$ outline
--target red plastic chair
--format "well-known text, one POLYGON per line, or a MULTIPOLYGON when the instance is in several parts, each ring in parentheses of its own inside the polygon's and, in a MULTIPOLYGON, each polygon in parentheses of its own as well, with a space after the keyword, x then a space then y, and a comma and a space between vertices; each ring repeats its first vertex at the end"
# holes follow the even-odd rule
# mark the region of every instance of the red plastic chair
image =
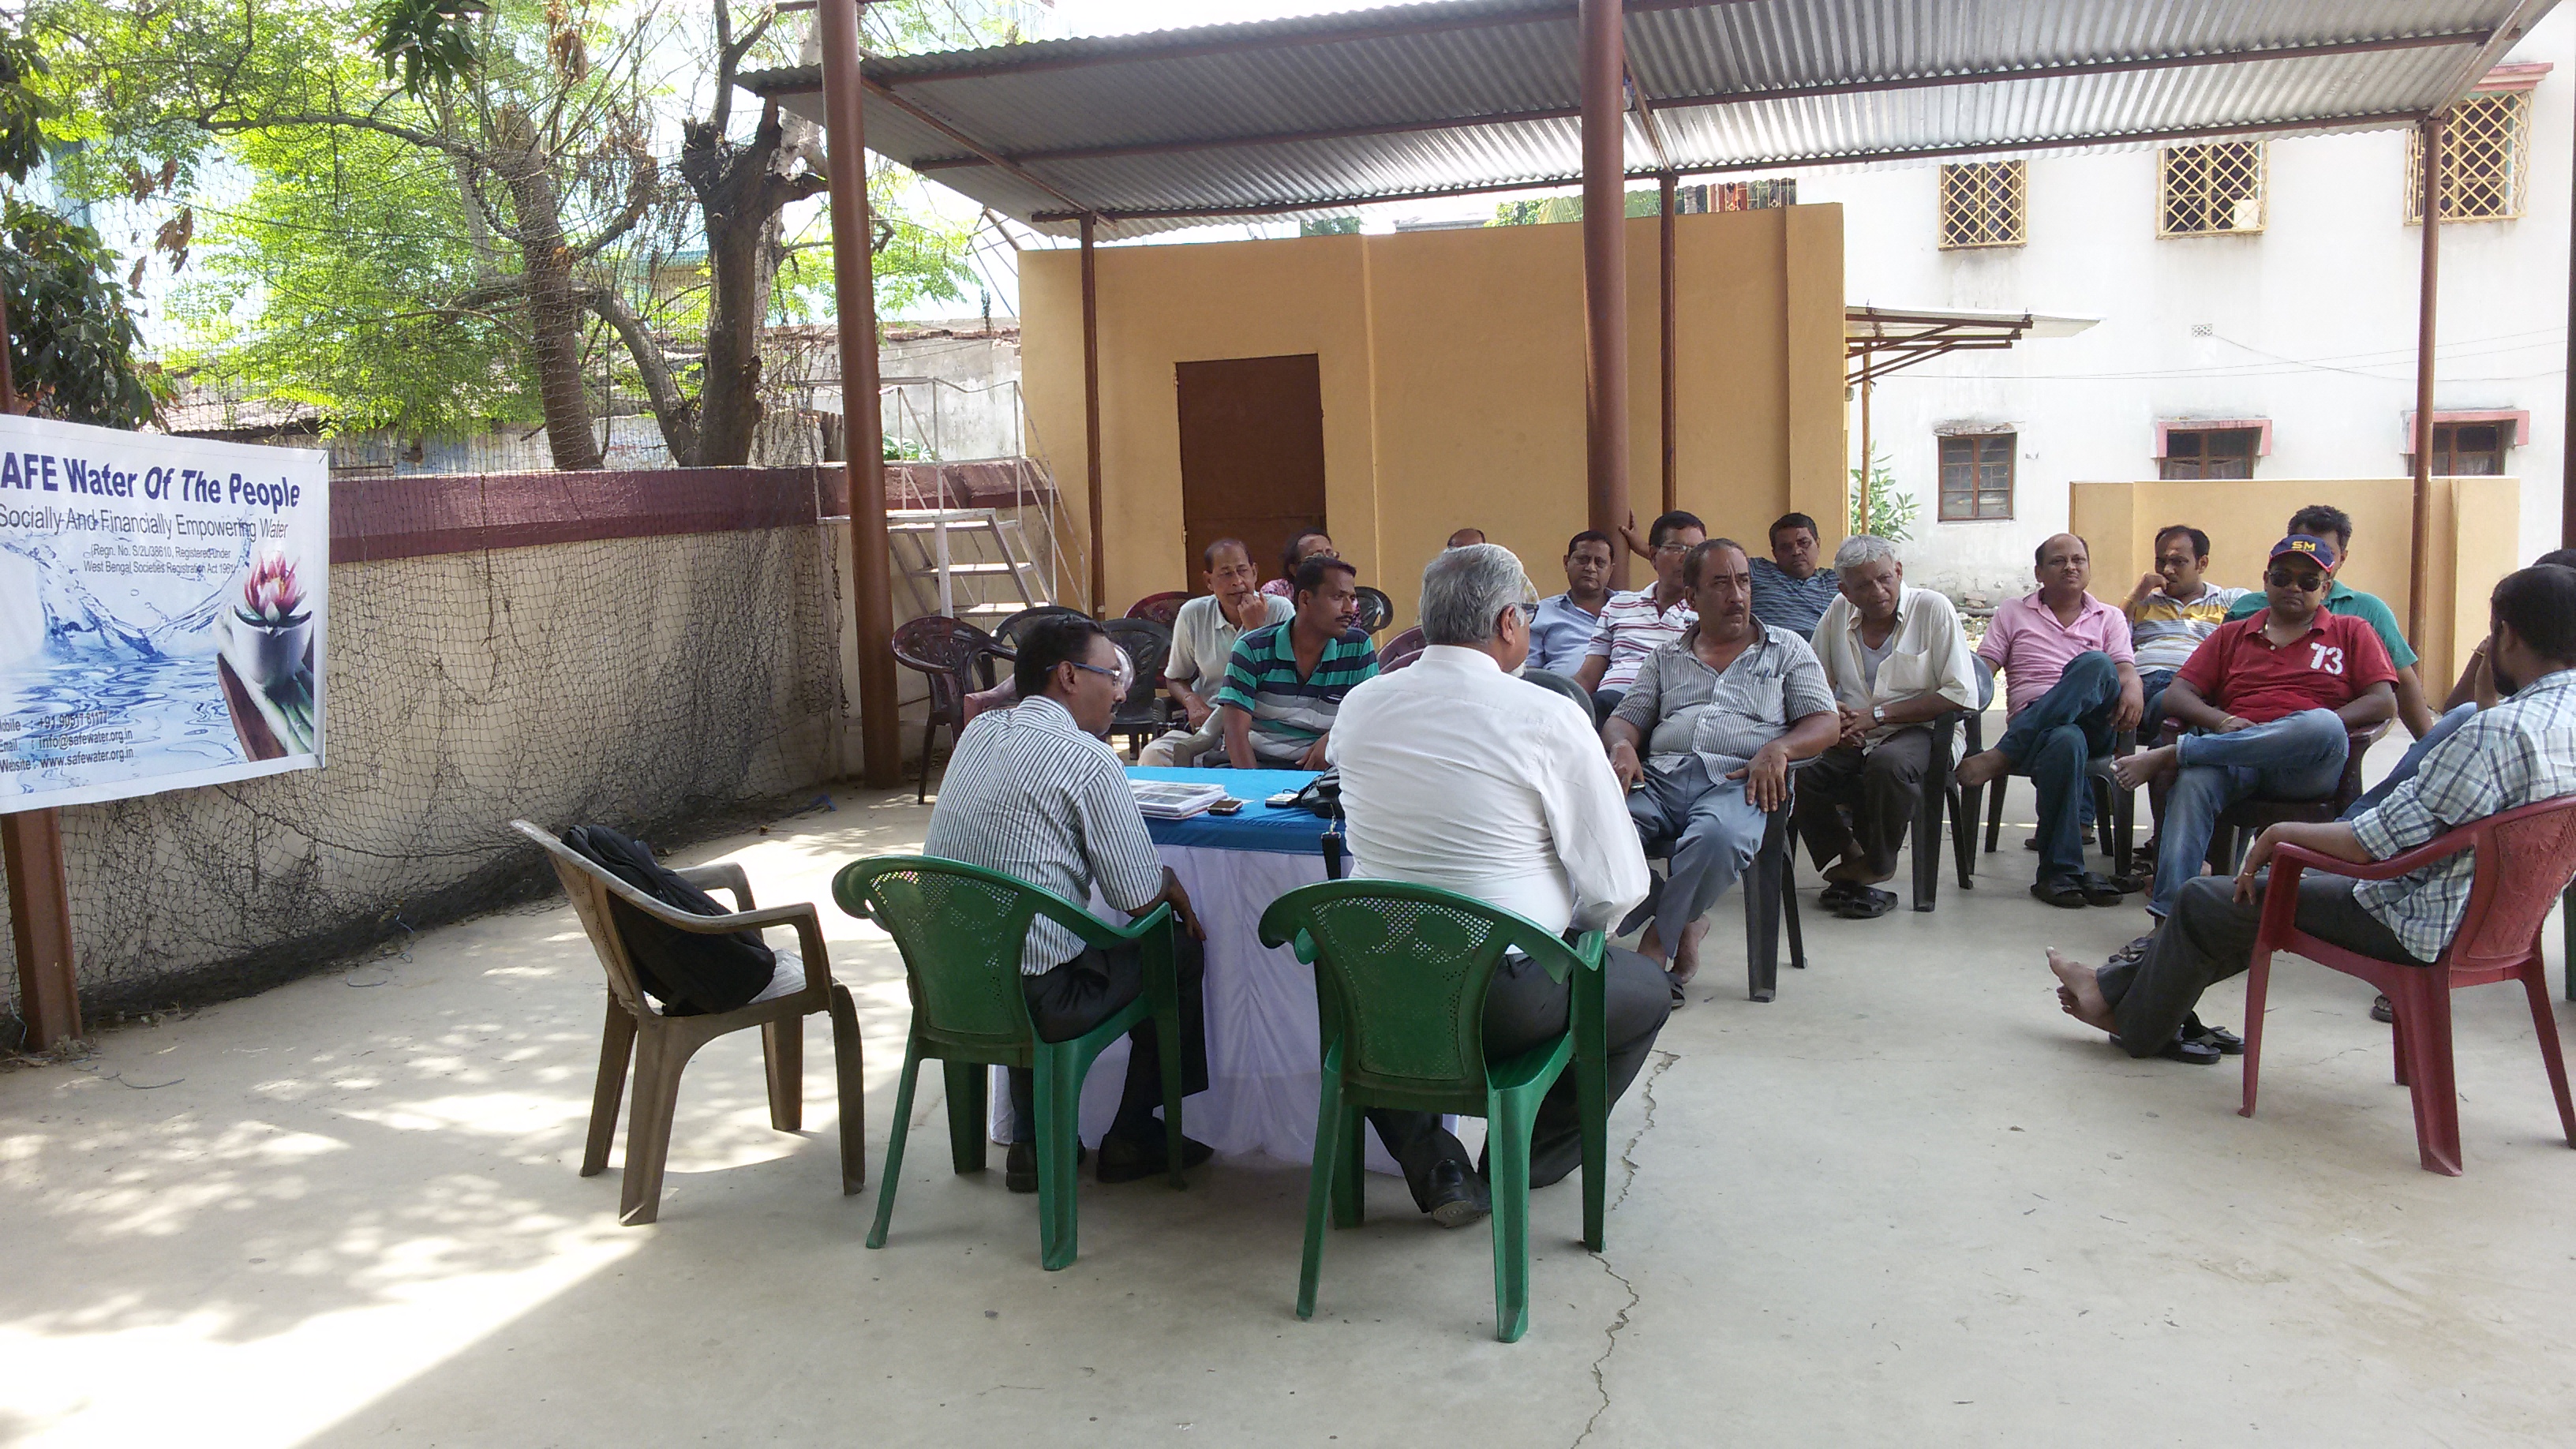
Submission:
POLYGON ((1146 596, 1132 605, 1124 617, 1130 619, 1150 620, 1161 625, 1167 630, 1173 628, 1180 608, 1193 596, 1185 591, 1168 591, 1146 596))
POLYGON ((2576 874, 2576 796, 2565 796, 2482 819, 2385 861, 2361 866, 2286 844, 2275 852, 2247 987, 2242 1116, 2254 1114, 2271 955, 2283 949, 2372 983, 2393 1002, 2396 1081, 2411 1088, 2422 1167, 2428 1171, 2457 1176, 2462 1172, 2449 993, 2462 987, 2519 979, 2524 984, 2564 1132, 2576 1148, 2576 1119, 2544 976, 2540 930, 2556 898, 2576 874), (2393 879, 2465 850, 2476 851, 2471 891, 2460 928, 2440 960, 2427 968, 2364 957, 2301 932, 2295 922, 2299 878, 2305 868, 2367 881, 2393 879))

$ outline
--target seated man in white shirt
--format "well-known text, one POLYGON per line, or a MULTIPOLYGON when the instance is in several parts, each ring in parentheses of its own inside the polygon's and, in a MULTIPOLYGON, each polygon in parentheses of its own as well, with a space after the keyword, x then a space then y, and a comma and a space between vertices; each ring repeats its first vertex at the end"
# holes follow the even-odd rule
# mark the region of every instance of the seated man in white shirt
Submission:
POLYGON ((1164 685, 1171 698, 1183 706, 1189 728, 1170 731, 1146 746, 1137 761, 1145 767, 1188 767, 1222 762, 1225 741, 1215 699, 1224 684, 1233 647, 1243 634, 1290 620, 1295 610, 1287 599, 1260 592, 1258 573, 1242 540, 1221 537, 1203 549, 1204 580, 1208 593, 1183 603, 1174 620, 1171 645, 1164 671, 1164 685))
MULTIPOLYGON (((1608 929, 1647 894, 1651 878, 1619 788, 1583 710, 1561 695, 1511 676, 1528 656, 1528 580, 1515 555, 1485 543, 1445 551, 1425 567, 1420 616, 1427 647, 1410 667, 1356 685, 1342 703, 1327 749, 1339 771, 1355 875, 1433 886, 1484 900, 1560 932, 1608 929)), ((1376 1110, 1367 1114, 1404 1170, 1418 1206, 1445 1227, 1461 1226, 1490 1211, 1486 1178, 1435 1114, 1376 1110)), ((1604 960, 1610 1091, 1614 1100, 1637 1077, 1670 1006, 1660 966, 1614 945, 1604 960)), ((1507 958, 1492 978, 1483 1015, 1489 1056, 1504 1059, 1566 1030, 1572 990, 1524 959, 1507 958)), ((1569 1071, 1542 1102, 1533 1134, 1531 1184, 1555 1183, 1581 1164, 1574 1076, 1569 1071)))
POLYGON ((1919 807, 1936 740, 1926 721, 1976 704, 1977 690, 1972 653, 1951 601, 1936 591, 1906 586, 1894 546, 1882 538, 1862 534, 1845 540, 1834 558, 1839 595, 1825 608, 1812 644, 1836 701, 1841 730, 1838 742, 1806 770, 1795 806, 1795 821, 1828 885, 1821 900, 1846 919, 1873 919, 1893 909, 1897 897, 1874 887, 1895 875, 1896 859, 1919 807))

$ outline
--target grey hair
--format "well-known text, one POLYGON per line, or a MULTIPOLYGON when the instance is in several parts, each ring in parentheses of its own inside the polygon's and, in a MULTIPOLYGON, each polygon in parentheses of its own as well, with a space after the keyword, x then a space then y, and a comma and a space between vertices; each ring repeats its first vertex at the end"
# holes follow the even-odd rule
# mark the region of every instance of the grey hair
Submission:
POLYGON ((1489 543, 1468 545, 1436 554, 1424 568, 1419 621, 1426 644, 1473 646, 1492 640, 1500 611, 1522 603, 1532 591, 1524 567, 1515 554, 1501 546, 1489 543))
POLYGON ((1834 558, 1834 566, 1838 571, 1883 562, 1900 562, 1894 544, 1881 537, 1863 534, 1849 537, 1838 548, 1834 558))

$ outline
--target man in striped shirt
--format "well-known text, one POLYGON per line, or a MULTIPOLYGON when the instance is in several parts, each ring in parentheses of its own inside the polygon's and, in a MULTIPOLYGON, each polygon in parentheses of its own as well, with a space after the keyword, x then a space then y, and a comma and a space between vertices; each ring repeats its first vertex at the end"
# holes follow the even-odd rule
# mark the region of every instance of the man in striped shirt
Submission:
POLYGON ((1603 607, 1597 631, 1576 674, 1577 682, 1595 695, 1597 706, 1605 720, 1635 681, 1647 658, 1660 648, 1676 641, 1697 621, 1685 575, 1684 559, 1707 538, 1704 525, 1695 515, 1677 510, 1658 516, 1650 527, 1646 550, 1656 569, 1656 582, 1646 590, 1613 593, 1603 607))
POLYGON ((1334 557, 1309 557, 1297 570, 1291 621, 1254 630, 1238 639, 1216 698, 1229 762, 1239 768, 1322 770, 1326 767, 1326 742, 1341 700, 1351 687, 1377 675, 1377 658, 1368 635, 1355 626, 1358 599, 1354 567, 1334 557))
MULTIPOLYGON (((1021 642, 1013 671, 1020 704, 979 714, 957 740, 926 835, 924 854, 995 870, 1073 901, 1088 902, 1095 884, 1110 904, 1134 917, 1168 901, 1174 909, 1184 1092, 1206 1090, 1207 1066, 1201 993, 1204 938, 1184 889, 1158 856, 1119 759, 1103 740, 1119 700, 1119 649, 1096 622, 1076 615, 1043 620, 1021 642)), ((1093 950, 1061 926, 1042 918, 1031 923, 1021 959, 1022 986, 1037 1034, 1050 1042, 1078 1038, 1137 999, 1144 987, 1142 963, 1135 949, 1093 950)), ((1131 1052, 1121 1107, 1101 1147, 1100 1181, 1128 1181, 1166 1171, 1166 1137, 1155 1110, 1162 1102, 1157 1034, 1150 1018, 1130 1031, 1131 1052)), ((1037 1191, 1032 1075, 1012 1068, 1013 1133, 1005 1184, 1014 1192, 1037 1191)), ((1184 1148, 1185 1166, 1203 1162, 1211 1150, 1192 1140, 1184 1148)))
MULTIPOLYGON (((2350 822, 2274 824, 2257 839, 2233 881, 2204 876, 2189 881, 2140 958, 2097 969, 2048 953, 2063 1008, 2077 1020, 2107 1032, 2134 1058, 2164 1053, 2208 986, 2248 969, 2269 879, 2260 872, 2282 843, 2358 864, 2387 860, 2479 819, 2576 792, 2576 570, 2541 564, 2507 576, 2492 593, 2488 656, 2503 703, 2475 715, 2423 760, 2421 771, 2350 822)), ((2430 964, 2444 954, 2463 921, 2477 862, 2462 852, 2395 879, 2370 882, 2313 871, 2301 875, 2295 921, 2301 930, 2363 955, 2394 963, 2430 964)))

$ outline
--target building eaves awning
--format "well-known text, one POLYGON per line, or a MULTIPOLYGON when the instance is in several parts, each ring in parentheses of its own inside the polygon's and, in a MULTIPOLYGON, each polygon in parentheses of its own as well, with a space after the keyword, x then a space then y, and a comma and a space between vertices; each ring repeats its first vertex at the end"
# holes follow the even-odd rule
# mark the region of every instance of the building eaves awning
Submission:
MULTIPOLYGON (((2141 145, 2203 137, 2403 125, 2456 101, 2555 0, 1741 0, 1626 0, 1628 173, 1641 177, 1979 155, 2052 148, 2141 145)), ((868 147, 1039 229, 1068 234, 1087 212, 1107 237, 1232 217, 1327 214, 1370 202, 1571 185, 1581 179, 1575 0, 1447 0, 1330 15, 866 60, 864 107, 868 147)), ((819 65, 745 74, 743 86, 820 121, 819 65)))
POLYGON ((2009 311, 1896 309, 1862 305, 1845 309, 1847 384, 1854 386, 1951 352, 2007 349, 2022 339, 2070 338, 2096 325, 2099 319, 2009 311))

